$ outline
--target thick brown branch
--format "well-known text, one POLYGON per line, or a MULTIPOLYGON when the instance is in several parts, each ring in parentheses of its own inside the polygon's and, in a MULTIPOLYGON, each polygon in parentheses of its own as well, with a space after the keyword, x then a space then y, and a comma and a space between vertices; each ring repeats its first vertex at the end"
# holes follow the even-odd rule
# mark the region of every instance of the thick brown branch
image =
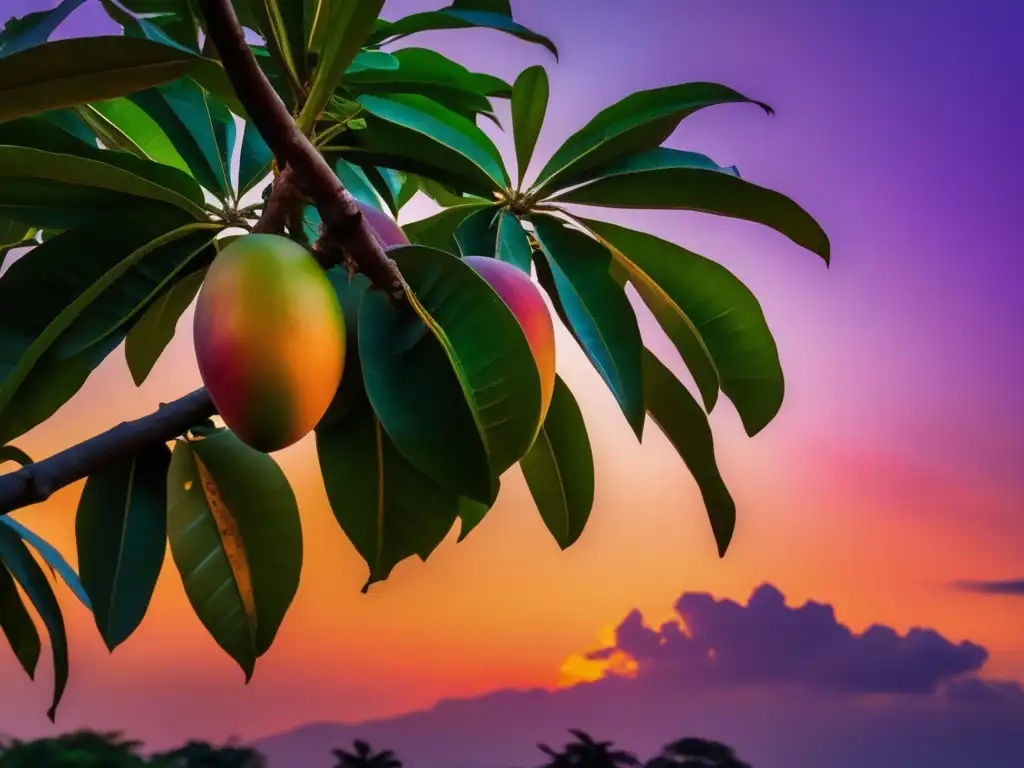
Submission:
POLYGON ((272 187, 261 217, 253 229, 253 233, 267 233, 276 234, 282 232, 289 221, 293 211, 300 205, 301 196, 292 179, 292 171, 286 167, 272 182, 272 187))
POLYGON ((403 298, 403 279, 394 262, 387 257, 351 194, 346 190, 327 162, 303 133, 261 69, 245 40, 244 33, 230 0, 199 0, 199 7, 205 17, 207 32, 218 52, 228 77, 239 99, 262 137, 278 159, 279 165, 291 169, 296 182, 317 207, 332 242, 340 244, 351 259, 376 287, 386 291, 396 299, 403 298))
POLYGON ((0 515, 19 508, 44 501, 61 488, 88 476, 134 454, 145 447, 173 439, 217 412, 205 389, 199 389, 161 408, 154 413, 130 422, 124 422, 105 432, 38 462, 11 473, 0 475, 0 515))

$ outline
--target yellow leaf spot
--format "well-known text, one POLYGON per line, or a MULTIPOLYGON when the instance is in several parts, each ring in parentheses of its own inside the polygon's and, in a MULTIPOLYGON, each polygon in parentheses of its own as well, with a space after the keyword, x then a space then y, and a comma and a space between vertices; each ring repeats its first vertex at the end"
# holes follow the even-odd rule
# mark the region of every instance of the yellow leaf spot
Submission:
POLYGON ((184 488, 187 492, 191 489, 193 484, 191 480, 189 480, 184 483, 184 488))

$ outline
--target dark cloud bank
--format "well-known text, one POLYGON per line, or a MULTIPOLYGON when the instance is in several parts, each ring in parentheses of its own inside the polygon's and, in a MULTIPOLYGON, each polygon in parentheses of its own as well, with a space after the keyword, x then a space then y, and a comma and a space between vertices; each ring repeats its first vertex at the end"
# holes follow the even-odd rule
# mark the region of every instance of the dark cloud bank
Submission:
POLYGON ((913 629, 903 636, 886 626, 873 626, 858 635, 838 621, 831 606, 812 601, 792 609, 778 590, 766 584, 753 592, 746 605, 687 592, 675 604, 680 618, 656 629, 646 626, 639 611, 631 612, 617 628, 615 646, 590 653, 591 659, 630 658, 636 663, 632 677, 614 676, 561 691, 502 691, 473 699, 445 701, 420 713, 358 725, 316 724, 261 742, 276 768, 328 768, 329 749, 361 736, 406 755, 410 764, 427 768, 505 768, 541 765, 536 741, 563 744, 567 727, 582 727, 647 757, 668 739, 695 734, 728 742, 756 768, 964 768, 1024 768, 1024 690, 1018 682, 989 680, 979 674, 988 654, 984 648, 969 642, 954 643, 930 629, 913 629))
POLYGON ((962 591, 993 595, 1003 595, 1024 597, 1024 578, 1015 580, 995 581, 975 581, 969 580, 957 582, 953 586, 962 591))

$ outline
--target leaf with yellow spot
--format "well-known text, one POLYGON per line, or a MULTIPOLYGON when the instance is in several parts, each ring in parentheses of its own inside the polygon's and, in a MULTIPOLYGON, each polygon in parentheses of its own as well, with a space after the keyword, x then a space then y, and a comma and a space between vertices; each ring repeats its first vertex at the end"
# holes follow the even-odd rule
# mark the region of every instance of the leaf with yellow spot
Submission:
POLYGON ((302 563, 301 529, 296 499, 281 469, 271 457, 248 447, 226 429, 197 441, 176 440, 168 477, 168 534, 172 555, 193 610, 217 644, 239 664, 249 681, 256 661, 270 647, 297 589, 302 563))

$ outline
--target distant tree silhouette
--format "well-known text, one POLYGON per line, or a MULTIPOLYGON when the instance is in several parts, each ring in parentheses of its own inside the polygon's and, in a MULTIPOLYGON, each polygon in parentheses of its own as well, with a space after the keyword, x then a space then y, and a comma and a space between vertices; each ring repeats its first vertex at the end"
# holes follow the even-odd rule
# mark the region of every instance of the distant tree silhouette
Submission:
POLYGON ((403 764, 391 749, 378 752, 374 752, 369 743, 363 740, 356 739, 353 743, 353 752, 335 748, 332 753, 336 760, 335 768, 402 768, 403 764))
POLYGON ((147 764, 137 753, 140 742, 124 739, 120 733, 112 732, 108 733, 80 730, 51 738, 30 741, 14 740, 0 744, 0 768, 141 768, 147 764))
POLYGON ((221 747, 217 747, 205 742, 197 741, 190 741, 183 746, 171 751, 154 755, 152 765, 161 768, 267 768, 266 760, 257 750, 247 747, 230 745, 221 747))
POLYGON ((659 754, 647 762, 645 768, 752 768, 749 764, 739 759, 731 747, 716 741, 693 737, 688 737, 670 743, 663 747, 659 754))
POLYGON ((612 741, 598 741, 584 731, 577 729, 570 729, 570 733, 575 737, 575 741, 567 743, 560 753, 545 744, 538 744, 538 748, 551 758, 542 768, 619 768, 640 766, 641 762, 632 753, 614 749, 612 741))

